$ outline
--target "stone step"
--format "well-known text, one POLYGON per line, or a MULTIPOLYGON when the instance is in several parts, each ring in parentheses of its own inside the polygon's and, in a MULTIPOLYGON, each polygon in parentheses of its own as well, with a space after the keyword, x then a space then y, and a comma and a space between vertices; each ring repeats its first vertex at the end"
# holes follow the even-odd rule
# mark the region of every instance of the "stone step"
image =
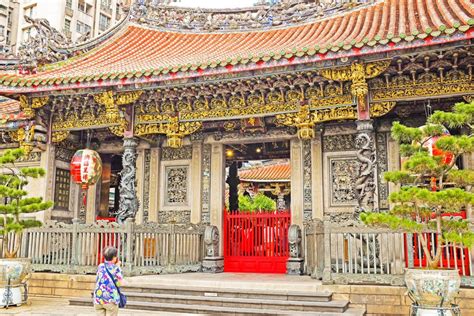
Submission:
POLYGON ((342 312, 346 310, 348 306, 348 301, 313 301, 309 300, 305 301, 300 300, 298 301, 276 299, 247 298, 235 297, 209 296, 205 296, 177 294, 136 293, 123 291, 131 301, 142 302, 152 302, 161 303, 202 305, 232 307, 268 309, 276 308, 285 310, 304 311, 329 311, 342 312))
MULTIPOLYGON (((302 310, 304 311, 286 310, 278 309, 278 305, 271 308, 249 308, 226 306, 216 306, 193 304, 159 303, 153 302, 129 301, 127 304, 127 309, 142 310, 168 312, 176 312, 200 314, 215 315, 289 315, 314 316, 318 315, 325 316, 343 316, 347 315, 354 316, 361 316, 365 315, 365 311, 358 309, 344 309, 344 311, 333 311, 329 310, 313 311, 302 310)), ((77 306, 91 306, 92 304, 91 299, 79 298, 69 300, 70 305, 77 306)))
POLYGON ((305 292, 289 289, 268 289, 264 290, 248 289, 243 290, 238 288, 227 288, 212 286, 184 286, 176 285, 172 286, 164 284, 156 284, 152 285, 129 285, 124 287, 124 292, 162 294, 188 295, 201 296, 210 296, 240 298, 269 299, 278 300, 306 301, 327 302, 332 300, 332 293, 328 292, 307 291, 305 292))

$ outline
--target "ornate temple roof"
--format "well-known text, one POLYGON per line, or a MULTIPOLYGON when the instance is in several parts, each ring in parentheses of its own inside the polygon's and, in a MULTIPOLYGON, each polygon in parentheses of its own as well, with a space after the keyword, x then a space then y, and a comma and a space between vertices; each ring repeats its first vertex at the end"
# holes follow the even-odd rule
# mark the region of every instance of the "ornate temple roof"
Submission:
MULTIPOLYGON (((151 4, 134 6, 131 11, 128 22, 90 50, 86 50, 65 60, 39 67, 35 73, 0 74, 0 93, 7 94, 111 86, 194 78, 202 76, 314 62, 331 59, 445 43, 474 37, 474 11, 471 0, 401 0, 369 1, 339 0, 332 3, 346 4, 345 9, 302 11, 288 11, 286 15, 293 14, 292 19, 281 19, 267 27, 262 23, 243 29, 220 12, 210 16, 208 23, 202 22, 203 17, 192 19, 186 15, 178 16, 181 23, 171 23, 172 19, 156 24, 166 12, 171 15, 181 11, 151 4), (305 19, 297 19, 301 12, 307 15, 305 19), (346 6, 352 2, 355 6, 346 6)), ((286 16, 282 13, 273 18, 286 16)), ((252 11, 250 17, 258 14, 252 11)))
POLYGON ((291 168, 289 163, 284 163, 282 164, 278 164, 263 166, 255 167, 250 169, 244 170, 239 170, 239 178, 241 182, 290 182, 291 168))

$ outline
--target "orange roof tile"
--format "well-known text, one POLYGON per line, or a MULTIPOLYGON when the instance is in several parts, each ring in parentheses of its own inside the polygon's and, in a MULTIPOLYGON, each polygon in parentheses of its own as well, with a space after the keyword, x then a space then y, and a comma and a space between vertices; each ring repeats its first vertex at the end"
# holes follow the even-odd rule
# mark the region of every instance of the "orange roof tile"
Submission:
POLYGON ((20 102, 12 99, 0 97, 0 115, 7 114, 16 114, 20 112, 20 102))
POLYGON ((271 182, 275 181, 284 182, 290 182, 291 168, 289 163, 285 163, 281 164, 270 165, 244 170, 239 171, 239 175, 240 181, 245 182, 271 182))
POLYGON ((111 85, 168 80, 184 77, 194 77, 221 72, 229 72, 259 67, 273 67, 290 63, 304 63, 342 56, 346 56, 428 45, 469 38, 474 38, 474 8, 471 0, 385 0, 383 2, 303 25, 242 32, 191 33, 153 29, 131 22, 116 34, 91 51, 59 63, 48 65, 46 70, 30 75, 0 74, 0 93, 25 92, 82 88, 111 85))

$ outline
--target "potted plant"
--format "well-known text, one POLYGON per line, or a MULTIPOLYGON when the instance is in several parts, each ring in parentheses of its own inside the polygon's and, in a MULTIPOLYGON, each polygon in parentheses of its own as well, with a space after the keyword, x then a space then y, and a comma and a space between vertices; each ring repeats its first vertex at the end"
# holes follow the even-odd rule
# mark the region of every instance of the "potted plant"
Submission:
POLYGON ((21 258, 16 258, 20 249, 22 233, 25 228, 41 226, 41 222, 33 219, 25 219, 21 215, 45 210, 52 207, 53 203, 43 201, 41 197, 27 197, 28 193, 24 188, 28 183, 28 178, 38 178, 44 176, 45 172, 42 168, 29 167, 19 168, 14 164, 26 156, 23 149, 9 149, 0 155, 0 236, 1 240, 0 263, 0 306, 17 305, 22 303, 20 287, 25 282, 30 269, 30 263, 29 259, 21 258))
POLYGON ((442 268, 440 264, 444 252, 447 247, 461 248, 470 247, 474 244, 474 234, 469 222, 456 215, 462 210, 470 210, 474 202, 473 186, 474 182, 474 170, 459 170, 456 166, 457 158, 464 154, 468 154, 474 152, 474 138, 471 133, 474 122, 474 102, 456 104, 451 112, 437 111, 428 118, 428 124, 419 128, 408 127, 396 122, 392 125, 392 137, 400 143, 400 151, 405 160, 400 171, 386 172, 384 176, 385 180, 402 186, 399 191, 390 194, 391 210, 383 213, 371 212, 361 214, 360 219, 367 225, 372 226, 385 227, 410 233, 420 241, 426 265, 425 269, 406 269, 405 280, 409 293, 419 308, 438 309, 451 307, 460 286, 459 270, 442 268), (467 134, 451 136, 446 128, 452 128, 468 130, 467 134), (430 238, 434 234, 435 242, 430 238))

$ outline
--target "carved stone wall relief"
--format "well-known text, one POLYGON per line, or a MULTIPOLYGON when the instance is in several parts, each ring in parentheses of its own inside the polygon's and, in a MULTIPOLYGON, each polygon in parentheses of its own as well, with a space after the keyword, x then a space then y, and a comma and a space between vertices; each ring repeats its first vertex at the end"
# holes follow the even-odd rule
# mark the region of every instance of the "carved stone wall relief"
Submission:
POLYGON ((330 186, 330 207, 353 206, 357 205, 357 196, 355 183, 356 183, 359 166, 357 159, 348 157, 334 157, 329 159, 330 176, 329 180, 330 186))
POLYGON ((161 224, 175 223, 176 224, 189 224, 191 220, 191 211, 185 210, 165 210, 167 211, 162 210, 164 211, 159 211, 158 216, 158 222, 161 224))
POLYGON ((326 152, 343 152, 353 150, 355 149, 355 139, 356 135, 354 134, 349 134, 345 135, 340 135, 324 136, 323 139, 323 151, 326 152))
POLYGON ((209 206, 210 188, 211 164, 210 165, 211 155, 211 145, 206 144, 203 146, 202 163, 202 195, 201 197, 202 205, 201 222, 206 224, 210 223, 210 210, 209 206))
POLYGON ((387 133, 377 133, 376 138, 377 163, 377 179, 379 202, 379 206, 378 206, 380 210, 388 209, 389 205, 388 204, 388 183, 383 180, 383 176, 384 172, 388 171, 388 164, 387 141, 387 133))
POLYGON ((151 160, 151 152, 148 148, 146 151, 145 149, 144 161, 145 165, 144 172, 144 176, 143 197, 143 221, 144 223, 148 222, 149 213, 150 189, 150 182, 151 160))
POLYGON ((311 149, 311 140, 303 141, 303 183, 304 213, 303 215, 304 221, 308 221, 312 219, 312 176, 311 171, 312 173, 311 149))
POLYGON ((165 168, 165 206, 184 206, 188 205, 188 192, 189 170, 189 166, 169 166, 165 168))
POLYGON ((192 146, 184 146, 180 148, 173 148, 165 147, 162 149, 161 158, 162 161, 178 160, 191 159, 192 157, 192 146))

